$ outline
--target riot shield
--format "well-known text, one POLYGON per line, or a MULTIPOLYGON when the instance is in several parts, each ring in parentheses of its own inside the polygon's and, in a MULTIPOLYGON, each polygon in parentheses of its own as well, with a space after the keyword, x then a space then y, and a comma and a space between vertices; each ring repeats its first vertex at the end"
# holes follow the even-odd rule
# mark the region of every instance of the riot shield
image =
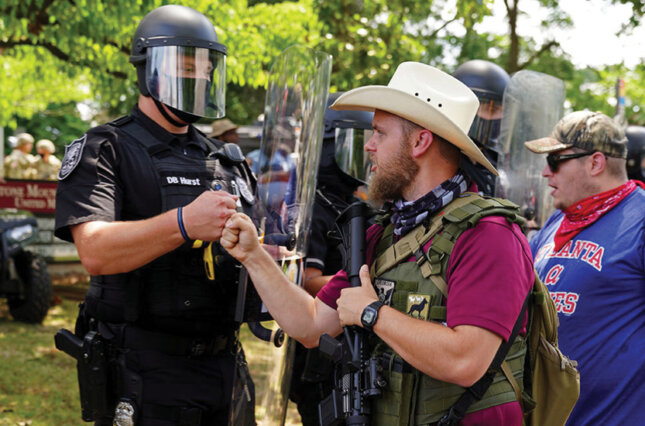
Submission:
MULTIPOLYGON (((302 46, 292 46, 281 53, 271 68, 266 95, 262 141, 252 166, 258 178, 257 194, 258 204, 253 217, 265 248, 272 255, 290 281, 297 285, 302 285, 304 278, 304 261, 316 187, 316 177, 322 144, 323 119, 329 87, 329 78, 331 70, 331 55, 302 46)), ((253 341, 244 343, 244 347, 253 347, 253 351, 247 350, 249 365, 256 387, 256 417, 260 425, 280 425, 284 423, 287 408, 291 368, 295 346, 288 338, 286 345, 276 346, 274 342, 253 341)), ((254 327, 260 322, 266 328, 277 329, 260 301, 259 311, 246 313, 254 327)), ((247 292, 254 292, 252 285, 248 285, 247 292)))
POLYGON ((509 199, 520 206, 522 215, 529 219, 529 228, 539 229, 553 211, 552 199, 549 194, 547 180, 540 175, 546 163, 544 157, 536 155, 525 148, 524 142, 549 135, 563 114, 565 91, 564 83, 559 79, 542 73, 531 71, 519 71, 513 75, 505 90, 503 98, 503 113, 499 138, 501 151, 498 166, 499 175, 496 187, 496 196, 509 199))

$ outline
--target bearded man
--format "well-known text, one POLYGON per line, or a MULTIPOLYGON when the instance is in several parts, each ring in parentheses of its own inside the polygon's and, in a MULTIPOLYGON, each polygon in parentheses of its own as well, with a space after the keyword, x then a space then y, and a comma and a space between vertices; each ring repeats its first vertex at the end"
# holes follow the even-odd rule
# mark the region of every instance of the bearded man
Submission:
POLYGON ((271 257, 261 248, 252 221, 242 214, 232 215, 224 229, 221 244, 246 267, 265 305, 284 331, 308 347, 317 347, 321 334, 339 335, 345 326, 358 326, 370 331, 371 354, 382 359, 387 385, 372 403, 370 424, 438 424, 521 425, 522 413, 515 394, 503 373, 487 373, 498 351, 508 341, 515 343, 506 357, 515 375, 520 376, 524 364, 522 330, 516 338, 516 330, 526 321, 522 305, 535 279, 530 248, 519 226, 513 222, 516 210, 503 200, 484 198, 476 194, 477 187, 459 167, 464 155, 496 174, 495 170, 467 134, 480 104, 472 91, 454 77, 423 63, 405 62, 398 67, 388 86, 370 86, 354 89, 337 98, 332 109, 374 111, 373 134, 364 147, 373 162, 369 193, 371 201, 384 204, 385 212, 366 233, 366 264, 360 269, 361 287, 350 287, 346 273, 340 271, 314 297, 288 282, 271 257), (494 385, 464 406, 457 401, 486 374, 493 374, 494 385), (468 226, 464 224, 478 213, 468 226))

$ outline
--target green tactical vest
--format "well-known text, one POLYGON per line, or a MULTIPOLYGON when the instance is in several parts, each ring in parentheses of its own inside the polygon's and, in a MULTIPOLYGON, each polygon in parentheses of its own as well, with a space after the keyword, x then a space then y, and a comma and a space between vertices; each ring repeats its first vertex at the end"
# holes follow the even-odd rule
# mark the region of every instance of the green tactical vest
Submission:
MULTIPOLYGON (((525 221, 519 214, 519 207, 507 200, 485 197, 472 193, 465 193, 430 219, 429 226, 422 224, 394 243, 393 225, 389 223, 389 215, 380 218, 385 227, 383 235, 375 247, 375 258, 370 271, 372 279, 379 291, 392 291, 391 300, 392 307, 411 316, 437 322, 446 322, 446 285, 445 276, 450 254, 457 239, 462 232, 474 226, 483 216, 504 216, 509 222, 521 224, 525 221), (423 246, 434 237, 430 247, 424 254, 423 246), (415 256, 416 262, 407 261, 411 256, 415 256)), ((404 361, 381 340, 375 337, 373 354, 389 361, 383 372, 387 385, 380 398, 375 399, 372 409, 372 424, 380 426, 426 425, 440 420, 466 389, 458 385, 436 380, 415 369, 404 361)), ((473 403, 467 413, 517 400, 515 391, 502 372, 498 372, 492 384, 482 399, 473 403)), ((505 369, 510 369, 518 384, 523 384, 523 369, 526 346, 523 338, 518 336, 512 346, 505 360, 505 369)))

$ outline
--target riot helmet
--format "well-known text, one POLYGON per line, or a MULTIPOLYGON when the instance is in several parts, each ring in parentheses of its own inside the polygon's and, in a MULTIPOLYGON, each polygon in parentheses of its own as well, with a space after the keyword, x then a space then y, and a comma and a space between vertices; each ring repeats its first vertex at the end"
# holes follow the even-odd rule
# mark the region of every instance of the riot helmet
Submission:
POLYGON ((480 106, 469 132, 470 138, 481 147, 490 149, 499 153, 501 149, 498 142, 502 112, 502 104, 504 91, 510 79, 508 73, 501 67, 491 62, 483 60, 470 60, 459 66, 452 75, 470 88, 479 99, 480 106))
MULTIPOLYGON (((219 43, 214 27, 208 18, 196 10, 181 5, 166 5, 149 12, 141 21, 135 32, 130 60, 137 69, 138 85, 141 94, 152 97, 161 113, 168 119, 169 117, 159 103, 163 103, 178 117, 187 123, 194 122, 203 117, 212 118, 222 118, 225 114, 225 69, 226 47, 219 43)), ((185 125, 170 118, 170 122, 176 125, 185 125)))
POLYGON ((324 124, 324 137, 319 169, 319 182, 326 183, 335 175, 340 176, 343 184, 351 187, 352 191, 359 186, 364 184, 369 170, 369 161, 363 150, 364 144, 371 135, 373 112, 364 111, 334 110, 329 108, 343 92, 337 92, 329 95, 323 120, 324 124))
POLYGON ((628 126, 625 131, 625 134, 628 140, 628 147, 627 160, 626 164, 628 177, 631 179, 636 179, 645 182, 645 127, 641 126, 628 126))

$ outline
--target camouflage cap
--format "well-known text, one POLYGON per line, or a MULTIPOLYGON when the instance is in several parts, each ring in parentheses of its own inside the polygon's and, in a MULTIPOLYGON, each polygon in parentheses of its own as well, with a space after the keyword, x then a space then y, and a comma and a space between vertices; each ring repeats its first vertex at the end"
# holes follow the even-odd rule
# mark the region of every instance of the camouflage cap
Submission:
POLYGON ((525 142, 525 146, 531 151, 539 154, 556 152, 567 148, 576 147, 588 151, 599 151, 610 157, 627 158, 627 139, 622 128, 612 119, 606 115, 599 112, 583 111, 575 111, 562 118, 556 125, 550 136, 532 141, 525 142))

